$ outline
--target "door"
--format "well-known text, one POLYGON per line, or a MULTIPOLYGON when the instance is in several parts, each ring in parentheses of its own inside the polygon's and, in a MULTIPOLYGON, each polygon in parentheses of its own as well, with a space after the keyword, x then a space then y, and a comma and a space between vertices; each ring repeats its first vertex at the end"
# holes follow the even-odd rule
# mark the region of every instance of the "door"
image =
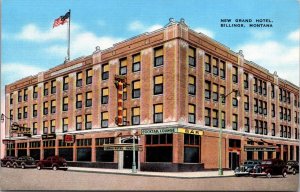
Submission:
MULTIPOLYGON (((131 151, 124 151, 123 166, 124 169, 130 169, 132 168, 133 156, 133 152, 131 151)), ((135 151, 135 157, 136 167, 138 170, 138 151, 135 151)), ((129 140, 126 140, 122 143, 133 143, 133 140, 131 139, 127 139, 129 140)), ((139 143, 138 142, 137 138, 136 140, 135 138, 135 144, 139 143)))
POLYGON ((229 152, 229 167, 231 170, 235 170, 235 168, 239 166, 240 156, 237 152, 229 152))

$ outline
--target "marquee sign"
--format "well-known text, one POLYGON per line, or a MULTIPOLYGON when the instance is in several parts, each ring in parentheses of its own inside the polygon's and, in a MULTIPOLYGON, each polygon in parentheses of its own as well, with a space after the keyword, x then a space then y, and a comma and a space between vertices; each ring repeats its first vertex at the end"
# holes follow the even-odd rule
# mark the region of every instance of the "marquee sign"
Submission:
POLYGON ((165 128, 161 129, 153 129, 141 130, 141 134, 144 135, 148 135, 165 134, 182 133, 187 134, 199 135, 203 135, 203 131, 194 129, 180 128, 165 128))
MULTIPOLYGON (((133 151, 133 145, 131 144, 104 144, 104 150, 107 151, 133 151)), ((135 147, 135 151, 142 151, 142 145, 136 144, 135 147)))
POLYGON ((64 136, 64 142, 67 143, 74 143, 75 141, 75 137, 77 136, 73 135, 67 134, 65 135, 64 136))
POLYGON ((275 152, 278 147, 276 146, 244 146, 244 151, 251 151, 255 152, 260 151, 266 151, 266 152, 268 151, 275 152))
POLYGON ((56 138, 56 134, 43 134, 42 136, 42 140, 55 139, 56 138))

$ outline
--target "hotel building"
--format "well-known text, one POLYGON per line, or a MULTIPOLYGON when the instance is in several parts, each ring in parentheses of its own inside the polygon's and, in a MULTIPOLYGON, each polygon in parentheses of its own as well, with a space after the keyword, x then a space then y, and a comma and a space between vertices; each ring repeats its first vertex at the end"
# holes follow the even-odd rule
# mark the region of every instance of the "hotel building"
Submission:
POLYGON ((71 60, 41 73, 17 81, 5 86, 5 114, 13 120, 6 120, 4 146, 7 156, 10 152, 16 156, 29 155, 37 159, 43 159, 52 155, 64 156, 71 166, 79 166, 124 169, 131 168, 133 151, 124 149, 118 151, 114 144, 132 144, 135 131, 135 142, 140 150, 135 152, 138 170, 165 171, 193 171, 218 168, 219 135, 220 125, 222 129, 222 168, 233 169, 247 159, 258 159, 279 158, 285 160, 299 160, 299 88, 286 80, 282 79, 276 73, 271 73, 266 69, 244 58, 242 51, 235 53, 227 47, 201 33, 197 33, 188 27, 182 18, 179 22, 171 20, 164 28, 149 33, 145 33, 113 45, 113 47, 103 50, 98 47, 91 55, 71 60), (20 126, 16 131, 9 125, 13 123, 20 126), (23 134, 24 127, 28 128, 30 134, 23 134), (113 150, 104 150, 108 143, 113 150))

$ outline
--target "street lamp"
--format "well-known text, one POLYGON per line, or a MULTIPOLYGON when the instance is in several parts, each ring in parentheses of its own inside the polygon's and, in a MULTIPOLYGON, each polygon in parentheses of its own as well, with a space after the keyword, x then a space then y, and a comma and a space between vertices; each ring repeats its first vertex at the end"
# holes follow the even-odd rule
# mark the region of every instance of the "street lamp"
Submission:
POLYGON ((132 169, 132 173, 136 173, 137 172, 136 167, 136 163, 135 158, 136 160, 135 153, 135 135, 137 131, 136 130, 132 130, 132 132, 131 132, 133 136, 132 139, 133 137, 133 154, 132 169))
POLYGON ((222 164, 222 129, 223 131, 222 127, 221 118, 222 118, 221 113, 221 104, 225 99, 228 96, 232 93, 235 92, 237 100, 241 99, 240 98, 240 94, 239 90, 232 90, 231 92, 226 95, 220 95, 219 103, 218 108, 219 118, 218 122, 219 130, 219 145, 218 149, 219 154, 218 159, 218 175, 223 175, 222 164))
POLYGON ((9 135, 9 143, 8 141, 9 145, 9 156, 11 156, 11 134, 12 120, 14 120, 10 117, 8 117, 2 113, 1 116, 1 122, 4 122, 5 119, 9 119, 10 120, 9 135))

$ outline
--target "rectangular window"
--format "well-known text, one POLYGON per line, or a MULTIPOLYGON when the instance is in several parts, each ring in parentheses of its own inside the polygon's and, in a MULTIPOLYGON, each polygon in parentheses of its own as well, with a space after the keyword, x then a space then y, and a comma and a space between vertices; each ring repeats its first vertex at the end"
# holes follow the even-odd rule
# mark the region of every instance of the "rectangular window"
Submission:
POLYGON ((163 65, 163 47, 158 47, 160 48, 155 48, 154 51, 154 67, 161 66, 163 65))
POLYGON ((279 88, 279 100, 282 101, 282 90, 283 89, 279 88))
POLYGON ((13 93, 11 93, 10 96, 10 104, 13 104, 13 93))
POLYGON ((86 92, 86 107, 91 107, 92 105, 92 92, 86 92))
POLYGON ((49 107, 49 103, 47 101, 43 103, 43 114, 46 115, 48 114, 49 107))
POLYGON ((226 66, 224 61, 220 61, 219 66, 220 64, 220 77, 223 79, 225 79, 226 75, 226 71, 225 73, 226 69, 225 71, 226 67, 224 66, 226 66))
POLYGON ((211 117, 211 109, 207 108, 205 108, 205 124, 206 126, 210 126, 211 124, 211 119, 210 121, 211 117))
POLYGON ((266 115, 267 115, 267 102, 264 101, 263 104, 263 114, 266 115))
POLYGON ((63 111, 68 111, 68 97, 64 97, 63 100, 63 105, 62 108, 63 106, 63 111))
POLYGON ((233 114, 232 119, 232 128, 233 130, 237 130, 238 126, 238 115, 237 114, 233 114))
POLYGON ((63 128, 63 132, 67 132, 68 130, 68 125, 69 121, 68 123, 68 118, 63 118, 62 120, 63 128))
POLYGON ((213 127, 218 127, 218 111, 217 110, 213 110, 212 113, 213 127))
POLYGON ((262 80, 258 80, 258 93, 261 94, 262 94, 262 80))
POLYGON ((27 115, 28 109, 26 105, 24 108, 23 106, 23 118, 27 118, 27 115))
POLYGON ((48 134, 48 121, 43 121, 43 134, 48 134))
POLYGON ((49 92, 49 84, 50 83, 46 82, 44 84, 44 89, 43 93, 44 91, 44 96, 47 96, 49 92))
POLYGON ((297 139, 298 139, 298 130, 299 129, 295 128, 295 133, 294 138, 297 139))
POLYGON ((287 119, 290 123, 291 119, 291 110, 289 108, 287 111, 287 119))
POLYGON ((232 69, 233 70, 232 73, 232 79, 233 83, 238 83, 238 68, 234 66, 232 69))
POLYGON ((109 79, 109 64, 106 64, 102 65, 102 80, 106 80, 109 79))
POLYGON ((218 85, 217 84, 213 84, 213 90, 212 97, 213 101, 217 102, 218 100, 218 85))
POLYGON ((210 81, 205 81, 205 98, 206 100, 210 100, 211 96, 211 86, 210 81))
POLYGON ((21 102, 22 100, 22 91, 18 91, 18 102, 21 102))
POLYGON ((154 79, 154 95, 161 94, 163 94, 163 76, 161 75, 159 76, 155 76, 154 79))
POLYGON ((13 110, 11 108, 10 112, 10 116, 9 116, 12 121, 13 119, 13 110))
POLYGON ((50 129, 51 133, 55 133, 56 125, 56 121, 55 120, 51 120, 51 131, 50 129))
POLYGON ((123 124, 124 126, 129 125, 127 122, 127 109, 123 109, 123 124))
POLYGON ((162 123, 163 121, 163 105, 161 104, 157 104, 155 105, 154 106, 154 123, 162 123))
POLYGON ((249 97, 250 96, 244 95, 244 101, 245 99, 244 106, 245 111, 249 111, 249 97))
POLYGON ((33 117, 37 117, 37 104, 34 104, 33 107, 33 117))
POLYGON ((51 82, 51 94, 57 93, 56 92, 56 81, 54 80, 52 81, 51 82))
POLYGON ((83 77, 82 72, 78 72, 76 75, 76 87, 81 87, 82 85, 82 81, 83 77))
POLYGON ((91 129, 92 127, 92 115, 90 114, 86 115, 85 116, 85 121, 86 119, 85 124, 85 129, 88 130, 86 129, 91 129))
POLYGON ((275 117, 275 104, 272 103, 271 106, 271 112, 272 114, 271 113, 272 117, 275 117))
POLYGON ((132 108, 132 124, 135 125, 139 125, 140 123, 140 108, 138 107, 134 107, 136 108, 132 108))
POLYGON ((283 125, 280 125, 280 137, 283 137, 283 125))
POLYGON ((257 90, 257 79, 258 78, 254 77, 254 92, 257 92, 258 88, 257 90))
POLYGON ((287 137, 290 138, 291 138, 291 128, 292 127, 288 126, 288 133, 287 137))
POLYGON ((119 74, 122 75, 126 75, 127 73, 127 58, 124 58, 120 60, 120 65, 119 74))
POLYGON ((226 112, 222 111, 221 116, 221 127, 224 128, 225 128, 225 113, 226 112))
POLYGON ((33 125, 33 135, 37 135, 37 122, 34 122, 33 125))
POLYGON ((284 126, 284 128, 283 137, 287 138, 287 126, 284 126))
POLYGON ((189 47, 188 51, 189 61, 188 59, 189 63, 189 66, 194 67, 196 66, 195 52, 196 52, 195 48, 189 47))
POLYGON ((68 90, 69 86, 69 78, 70 77, 66 76, 64 77, 63 78, 63 88, 64 92, 66 90, 68 90))
POLYGON ((275 136, 276 131, 275 130, 275 123, 272 123, 272 132, 271 130, 272 134, 271 132, 272 136, 275 136))
POLYGON ((205 54, 205 72, 206 72, 210 73, 211 71, 211 56, 207 54, 205 54))
POLYGON ((133 59, 132 57, 133 62, 132 67, 132 71, 135 72, 140 71, 140 64, 141 60, 140 53, 133 55, 133 59))
POLYGON ((82 116, 76 116, 76 130, 82 130, 82 116))
POLYGON ((56 111, 56 100, 52 100, 51 103, 51 113, 55 113, 56 111))
POLYGON ((28 89, 26 87, 24 90, 24 101, 27 101, 28 99, 28 89))
POLYGON ((258 99, 254 99, 254 113, 258 113, 258 99))
POLYGON ((258 110, 259 114, 263 114, 263 101, 262 100, 258 100, 259 104, 258 102, 258 110))
POLYGON ((133 85, 132 88, 132 98, 140 98, 140 80, 136 81, 133 81, 132 84, 133 85))
POLYGON ((243 131, 248 132, 250 131, 249 124, 249 118, 247 117, 245 117, 245 125, 244 126, 245 130, 243 131))
POLYGON ((236 107, 234 108, 238 107, 238 100, 234 95, 232 98, 232 103, 233 107, 236 107))
POLYGON ((225 105, 226 99, 224 98, 225 94, 225 87, 224 86, 220 86, 220 97, 222 101, 222 103, 224 103, 225 105))
POLYGON ((280 107, 280 118, 282 121, 283 117, 283 107, 280 107))
POLYGON ((86 72, 86 83, 87 85, 92 83, 93 71, 93 69, 87 69, 86 72))
POLYGON ((82 108, 82 94, 77 94, 76 97, 76 107, 77 109, 82 108))
POLYGON ((282 98, 283 102, 286 102, 286 90, 283 90, 282 94, 282 98))
POLYGON ((101 115, 101 127, 103 128, 107 128, 108 126, 108 112, 102 112, 101 115))
POLYGON ((275 91, 273 83, 271 86, 271 98, 275 98, 275 91))
POLYGON ((102 91, 101 103, 103 104, 107 104, 108 103, 109 93, 109 89, 107 88, 103 88, 102 91))
POLYGON ((22 115, 21 108, 18 108, 18 119, 21 119, 22 117, 22 115))
POLYGON ((188 114, 188 122, 191 123, 195 124, 196 120, 195 119, 195 105, 191 104, 189 104, 189 108, 188 111, 189 109, 188 114))
POLYGON ((244 88, 247 89, 248 89, 248 74, 246 73, 244 73, 244 88))
POLYGON ((189 76, 189 80, 188 93, 191 95, 195 95, 196 93, 196 78, 193 76, 189 76))
POLYGON ((287 91, 287 101, 290 105, 290 92, 287 91))
POLYGON ((123 101, 127 100, 127 87, 126 87, 124 88, 123 89, 123 101))
POLYGON ((265 97, 267 94, 267 86, 265 80, 262 84, 262 92, 265 97))
POLYGON ((213 58, 212 60, 213 74, 216 76, 218 76, 219 72, 218 65, 218 59, 217 58, 213 58))
POLYGON ((268 134, 267 122, 265 120, 264 123, 263 130, 264 128, 263 134, 266 135, 268 134))
POLYGON ((33 99, 36 99, 38 96, 38 87, 36 84, 33 88, 33 99))

